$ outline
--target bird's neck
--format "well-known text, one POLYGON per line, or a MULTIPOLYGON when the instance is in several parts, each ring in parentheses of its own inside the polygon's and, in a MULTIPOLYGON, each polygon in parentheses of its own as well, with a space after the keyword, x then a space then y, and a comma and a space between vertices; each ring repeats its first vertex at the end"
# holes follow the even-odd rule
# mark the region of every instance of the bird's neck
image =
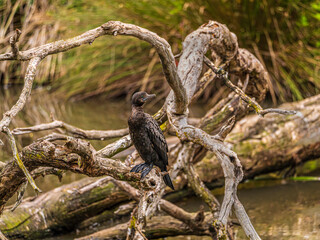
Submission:
POLYGON ((144 112, 143 109, 143 107, 142 106, 138 106, 132 105, 132 111, 133 113, 138 112, 144 112))

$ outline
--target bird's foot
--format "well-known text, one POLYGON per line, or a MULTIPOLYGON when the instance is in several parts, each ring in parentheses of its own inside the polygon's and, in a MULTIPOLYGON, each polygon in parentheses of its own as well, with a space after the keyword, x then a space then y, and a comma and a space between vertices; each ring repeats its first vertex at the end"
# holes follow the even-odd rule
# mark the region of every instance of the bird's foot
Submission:
POLYGON ((153 164, 148 164, 146 168, 142 171, 141 175, 141 179, 145 178, 146 175, 152 170, 153 166, 153 164))
POLYGON ((140 172, 146 168, 147 166, 148 168, 148 164, 144 163, 140 163, 142 164, 139 164, 133 167, 130 171, 131 172, 139 173, 140 172))

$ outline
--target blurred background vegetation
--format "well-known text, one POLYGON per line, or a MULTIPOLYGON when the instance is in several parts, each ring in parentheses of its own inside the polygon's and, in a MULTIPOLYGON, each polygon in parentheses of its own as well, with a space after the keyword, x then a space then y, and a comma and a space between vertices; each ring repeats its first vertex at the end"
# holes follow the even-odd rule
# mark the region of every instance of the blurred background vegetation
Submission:
MULTIPOLYGON (((298 100, 319 93, 320 81, 320 2, 316 0, 205 0, 176 0, 172 1, 158 0, 143 1, 129 0, 96 0, 92 1, 76 0, 0 0, 0 53, 10 51, 8 41, 16 28, 21 28, 20 49, 25 50, 45 43, 78 35, 87 30, 97 27, 110 20, 118 20, 135 24, 153 31, 168 40, 175 55, 181 51, 181 43, 186 35, 210 19, 226 24, 238 37, 240 47, 246 48, 256 55, 268 70, 271 83, 268 99, 274 103, 298 100)), ((169 89, 165 82, 157 54, 147 43, 131 38, 118 36, 114 37, 107 36, 98 39, 90 46, 81 47, 62 54, 48 56, 43 62, 36 78, 36 87, 45 87, 70 99, 79 100, 101 95, 110 98, 127 95, 139 89, 156 92, 163 97, 168 93, 169 89)), ((18 62, 0 62, 0 84, 6 86, 22 83, 26 65, 18 62)), ((217 90, 225 87, 220 83, 215 81, 200 99, 213 104, 224 94, 223 90, 217 95, 217 90)))

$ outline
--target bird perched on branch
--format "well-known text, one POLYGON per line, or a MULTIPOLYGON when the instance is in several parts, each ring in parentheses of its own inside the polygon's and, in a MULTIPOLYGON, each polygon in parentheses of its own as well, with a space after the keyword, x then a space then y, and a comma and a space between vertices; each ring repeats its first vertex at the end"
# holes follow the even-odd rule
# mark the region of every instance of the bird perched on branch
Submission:
POLYGON ((134 145, 138 152, 141 157, 145 162, 137 165, 132 168, 131 172, 141 173, 141 180, 150 172, 154 165, 159 167, 161 171, 166 173, 163 177, 165 184, 174 190, 174 187, 171 180, 170 176, 167 172, 168 158, 167 154, 168 148, 166 140, 158 124, 154 118, 148 114, 143 111, 143 105, 150 99, 155 97, 155 93, 150 95, 145 92, 136 92, 132 97, 132 111, 128 121, 130 135, 134 145))

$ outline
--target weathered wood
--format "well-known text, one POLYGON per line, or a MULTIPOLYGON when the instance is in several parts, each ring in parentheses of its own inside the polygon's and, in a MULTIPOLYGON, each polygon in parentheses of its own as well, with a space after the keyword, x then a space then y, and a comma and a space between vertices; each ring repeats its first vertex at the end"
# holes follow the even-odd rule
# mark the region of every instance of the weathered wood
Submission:
MULTIPOLYGON (((209 232, 196 230, 197 229, 191 229, 185 224, 169 216, 155 216, 148 223, 144 230, 145 230, 145 236, 149 239, 154 239, 172 236, 187 235, 210 236, 209 232)), ((126 239, 126 236, 128 227, 128 223, 123 223, 125 224, 120 224, 115 226, 111 228, 106 229, 84 237, 78 238, 78 240, 86 240, 93 239, 97 240, 116 239, 126 239)), ((206 219, 204 220, 205 224, 209 224, 212 220, 209 216, 209 214, 206 214, 206 219)), ((194 218, 196 218, 196 214, 193 214, 194 218)))
POLYGON ((12 213, 10 209, 6 209, 0 219, 0 228, 3 233, 11 238, 22 237, 33 239, 37 238, 41 239, 45 236, 52 235, 57 232, 63 232, 74 228, 79 223, 89 218, 110 211, 113 218, 116 205, 129 199, 127 195, 111 182, 103 179, 87 178, 70 184, 59 187, 46 193, 42 194, 34 199, 30 198, 23 201, 19 207, 12 213))
MULTIPOLYGON (((246 72, 246 78, 254 81, 248 83, 248 88, 261 84, 262 88, 255 92, 263 99, 266 88, 265 79, 259 72, 265 72, 262 66, 257 68, 258 60, 250 58, 236 57, 242 54, 238 50, 237 37, 224 25, 214 21, 210 21, 188 35, 183 43, 183 50, 178 67, 176 67, 170 45, 156 34, 147 30, 131 24, 127 24, 117 21, 110 21, 100 27, 89 31, 77 37, 64 41, 59 41, 41 46, 21 53, 13 41, 12 46, 14 52, 0 55, 0 60, 14 60, 42 59, 49 55, 68 50, 86 43, 91 43, 98 37, 105 35, 127 35, 136 37, 149 43, 155 48, 160 57, 166 79, 172 90, 166 100, 164 110, 167 114, 168 120, 181 141, 190 141, 201 146, 214 153, 223 169, 225 177, 226 190, 218 221, 214 226, 218 239, 229 239, 226 233, 227 221, 232 205, 237 202, 234 207, 236 214, 248 237, 255 240, 261 239, 253 228, 243 207, 236 207, 241 205, 237 198, 237 186, 243 177, 242 166, 236 153, 228 148, 222 140, 220 134, 213 136, 199 128, 188 124, 188 107, 197 88, 199 78, 202 72, 202 65, 207 51, 211 50, 214 55, 216 67, 228 67, 231 72, 232 60, 234 60, 234 69, 240 68, 240 74, 246 72), (219 225, 223 227, 222 231, 218 231, 219 225), (252 77, 253 73, 257 77, 252 77)), ((45 141, 35 143, 24 149, 21 156, 28 170, 32 171, 41 166, 48 166, 72 171, 93 176, 109 175, 117 179, 138 182, 138 177, 127 172, 127 167, 115 160, 99 157, 95 149, 87 142, 67 139, 67 143, 63 146, 45 141)), ((162 186, 150 187, 155 185, 148 181, 153 178, 153 183, 159 182, 159 176, 153 170, 144 181, 139 181, 141 185, 141 190, 145 193, 140 201, 138 209, 138 226, 141 222, 139 219, 143 219, 155 212, 164 190, 162 186), (147 201, 147 192, 152 198, 147 201)), ((0 213, 6 202, 18 188, 24 180, 19 170, 10 162, 4 168, 0 174, 0 213)), ((130 145, 130 140, 125 137, 110 147, 105 155, 110 155, 130 145)), ((238 94, 242 92, 230 82, 223 73, 224 81, 238 94)), ((245 95, 246 102, 251 106, 253 101, 249 96, 245 95)), ((7 124, 11 122, 13 116, 4 116, 11 120, 7 124)), ((141 237, 145 236, 136 228, 141 237)), ((197 182, 201 183, 201 179, 197 177, 197 182)), ((22 109, 23 105, 19 108, 15 114, 22 109)), ((4 119, 0 123, 0 130, 2 130, 1 125, 4 119)), ((243 99, 245 94, 240 94, 243 99)), ((189 173, 189 178, 194 177, 189 173)))
MULTIPOLYGON (((286 104, 282 106, 288 109, 294 109, 300 111, 304 116, 304 120, 299 116, 288 116, 268 115, 263 118, 256 116, 250 116, 237 123, 235 127, 226 139, 239 154, 244 170, 244 179, 252 178, 261 174, 285 169, 289 166, 293 166, 320 157, 320 122, 317 120, 320 115, 320 95, 296 103, 286 104)), ((107 193, 111 192, 114 199, 123 199, 117 203, 126 204, 129 199, 124 193, 111 183, 95 183, 96 179, 87 179, 65 186, 61 187, 39 196, 40 200, 31 201, 32 199, 26 200, 12 214, 7 208, 0 220, 0 228, 4 233, 15 234, 21 234, 27 236, 37 229, 33 224, 45 225, 44 219, 39 214, 34 217, 37 221, 27 221, 22 224, 25 219, 26 206, 30 209, 45 209, 45 213, 47 224, 39 235, 41 239, 41 233, 53 233, 54 231, 61 232, 68 228, 78 226, 82 229, 88 228, 92 224, 97 222, 101 223, 110 219, 120 217, 114 212, 121 208, 114 205, 107 204, 103 199, 109 199, 107 193), (68 218, 60 218, 65 212, 65 208, 58 207, 64 200, 58 199, 67 199, 71 208, 74 201, 82 203, 81 210, 75 213, 68 218), (7 223, 11 226, 18 226, 12 232, 4 230, 8 228, 2 223, 9 220, 13 222, 7 223), (47 212, 55 212, 52 218, 47 212), (60 229, 55 229, 59 224, 63 227, 60 229), (30 230, 28 233, 24 230, 28 227, 30 230), (94 196, 88 193, 94 191, 94 196), (83 215, 80 218, 77 214, 83 215), (89 189, 85 191, 80 189, 89 189), (69 222, 74 224, 70 226, 69 222), (83 204, 90 202, 88 205, 83 204), (91 211, 94 207, 95 211, 91 211)), ((215 187, 223 186, 223 174, 218 162, 211 154, 207 154, 205 158, 196 164, 195 168, 201 178, 210 188, 215 187)), ((167 196, 171 201, 194 193, 185 189, 183 189, 167 196)), ((129 216, 128 212, 123 214, 129 216)))
MULTIPOLYGON (((318 158, 320 157, 320 121, 318 121, 320 114, 320 95, 318 95, 298 102, 283 104, 281 108, 296 110, 300 112, 296 115, 288 116, 283 116, 274 114, 268 115, 263 118, 255 115, 247 117, 238 122, 226 140, 238 154, 243 166, 244 178, 252 178, 261 174, 277 171, 289 167, 294 167, 306 161, 318 158)), ((214 157, 208 152, 204 160, 196 165, 196 169, 205 171, 200 175, 206 177, 205 182, 211 182, 223 177, 214 157), (204 164, 207 167, 203 168, 204 164)))

